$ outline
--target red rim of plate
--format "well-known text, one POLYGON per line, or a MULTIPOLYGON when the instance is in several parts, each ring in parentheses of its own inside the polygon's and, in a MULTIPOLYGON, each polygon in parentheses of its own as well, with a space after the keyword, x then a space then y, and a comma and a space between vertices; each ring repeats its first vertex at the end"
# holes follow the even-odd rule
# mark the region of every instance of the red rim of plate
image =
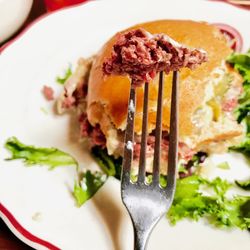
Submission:
MULTIPOLYGON (((35 243, 45 247, 51 250, 58 250, 61 249, 57 247, 51 243, 48 242, 39 238, 32 234, 28 231, 18 222, 10 211, 5 207, 4 207, 2 203, 0 203, 0 212, 5 216, 15 229, 20 234, 26 238, 28 240, 35 243)), ((25 243, 27 244, 26 241, 25 243)))
MULTIPOLYGON (((0 204, 0 211, 7 219, 16 230, 25 238, 30 241, 52 250, 57 250, 61 249, 57 247, 53 245, 53 244, 39 238, 32 234, 28 231, 20 224, 9 210, 1 203, 0 204)), ((89 2, 91 2, 91 0, 86 0, 85 2, 73 5, 74 6, 69 6, 56 10, 52 12, 46 13, 37 18, 36 20, 31 23, 20 33, 14 38, 3 45, 0 49, 0 54, 7 48, 21 37, 33 26, 38 22, 43 19, 49 16, 54 14, 54 13, 62 11, 66 9, 76 8, 77 7, 85 4, 89 2)), ((228 2, 220 0, 212 0, 215 2, 218 1, 218 2, 222 2, 226 4, 230 4, 232 6, 237 7, 242 9, 242 7, 231 4, 228 2)))
POLYGON ((235 4, 230 2, 227 0, 209 0, 207 1, 220 2, 225 3, 235 7, 238 8, 246 10, 250 10, 250 8, 248 5, 247 7, 239 4, 235 4))

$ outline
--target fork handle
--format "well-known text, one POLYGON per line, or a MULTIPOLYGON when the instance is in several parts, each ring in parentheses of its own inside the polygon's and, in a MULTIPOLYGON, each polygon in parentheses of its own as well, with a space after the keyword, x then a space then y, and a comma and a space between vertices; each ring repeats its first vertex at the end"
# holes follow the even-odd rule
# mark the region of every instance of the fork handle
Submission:
POLYGON ((141 230, 133 224, 134 230, 134 250, 146 250, 147 243, 151 232, 151 230, 141 230))

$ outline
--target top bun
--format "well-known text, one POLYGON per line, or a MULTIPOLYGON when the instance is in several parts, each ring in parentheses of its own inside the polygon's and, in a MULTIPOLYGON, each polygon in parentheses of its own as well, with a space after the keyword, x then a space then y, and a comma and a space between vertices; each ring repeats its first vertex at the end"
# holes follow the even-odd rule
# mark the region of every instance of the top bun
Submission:
MULTIPOLYGON (((180 111, 179 120, 180 139, 185 137, 189 137, 194 133, 196 125, 192 122, 192 117, 196 110, 203 105, 206 98, 206 86, 210 80, 216 77, 215 70, 223 67, 225 59, 232 51, 227 44, 225 38, 215 26, 202 22, 198 22, 186 20, 160 20, 136 25, 120 33, 133 29, 142 28, 153 34, 164 33, 181 44, 194 48, 202 49, 206 51, 208 55, 208 61, 193 70, 185 68, 180 71, 180 90, 179 107, 180 111)), ((117 129, 124 130, 126 126, 126 122, 128 102, 130 87, 130 79, 126 76, 116 76, 112 75, 104 77, 102 67, 104 60, 111 56, 112 47, 116 40, 116 34, 101 49, 94 60, 89 79, 87 112, 89 121, 92 125, 99 124, 105 135, 106 131, 107 116, 112 125, 117 129)), ((164 90, 163 123, 163 130, 168 131, 170 122, 171 85, 172 77, 172 72, 169 75, 165 75, 164 90)), ((149 85, 149 117, 148 128, 150 133, 155 127, 157 100, 158 76, 149 85)), ((137 134, 141 133, 143 98, 143 87, 138 87, 136 91, 137 100, 136 105, 135 130, 137 134)))

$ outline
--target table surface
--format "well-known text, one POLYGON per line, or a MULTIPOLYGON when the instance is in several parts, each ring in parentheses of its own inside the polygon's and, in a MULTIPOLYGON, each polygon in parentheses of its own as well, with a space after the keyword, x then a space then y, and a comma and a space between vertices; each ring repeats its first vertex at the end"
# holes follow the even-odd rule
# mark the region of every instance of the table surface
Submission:
POLYGON ((18 239, 8 228, 2 220, 0 218, 0 250, 29 250, 33 249, 31 248, 18 239))

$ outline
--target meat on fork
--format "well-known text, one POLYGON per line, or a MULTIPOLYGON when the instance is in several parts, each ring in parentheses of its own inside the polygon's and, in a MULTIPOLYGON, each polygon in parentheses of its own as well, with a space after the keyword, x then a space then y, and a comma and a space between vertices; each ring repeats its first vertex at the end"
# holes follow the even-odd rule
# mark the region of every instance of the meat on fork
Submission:
POLYGON ((111 57, 106 59, 103 64, 103 71, 105 75, 115 74, 116 75, 128 75, 132 79, 134 84, 138 86, 145 82, 150 82, 161 70, 168 74, 171 71, 177 71, 184 67, 187 67, 193 69, 200 64, 207 61, 207 54, 204 50, 198 49, 192 49, 178 43, 166 35, 164 34, 157 34, 153 35, 143 29, 136 29, 122 34, 118 34, 116 43, 113 46, 111 57))

